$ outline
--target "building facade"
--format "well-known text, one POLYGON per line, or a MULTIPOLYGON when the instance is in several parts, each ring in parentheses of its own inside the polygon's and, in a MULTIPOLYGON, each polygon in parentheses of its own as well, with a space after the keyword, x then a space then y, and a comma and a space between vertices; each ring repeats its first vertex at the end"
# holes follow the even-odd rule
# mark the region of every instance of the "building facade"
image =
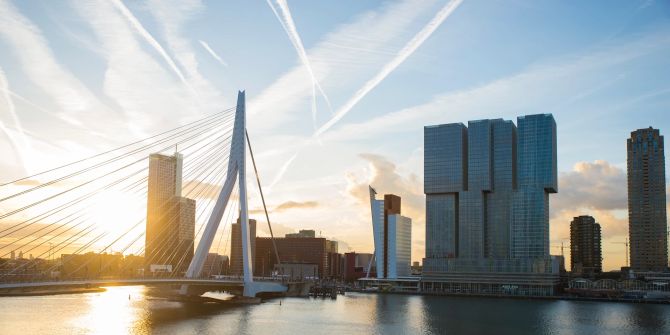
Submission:
POLYGON ((159 269, 163 272, 182 272, 186 270, 193 256, 193 251, 195 219, 195 200, 186 198, 181 196, 183 155, 176 153, 171 156, 159 154, 152 154, 149 158, 149 167, 145 247, 145 256, 146 268, 150 273, 152 269, 159 269))
POLYGON ((631 132, 631 136, 627 141, 627 171, 630 256, 632 270, 642 272, 651 272, 668 271, 668 240, 666 202, 665 162, 664 153, 664 139, 659 130, 650 127, 631 132))
POLYGON ((571 272, 577 276, 585 276, 592 277, 596 274, 602 272, 601 232, 600 226, 592 216, 582 216, 574 217, 570 225, 570 239, 571 261, 571 272))
POLYGON ((383 200, 376 200, 376 191, 370 186, 370 196, 375 252, 375 260, 377 272, 377 278, 384 279, 391 279, 411 275, 411 219, 401 215, 401 198, 395 195, 389 194, 385 195, 383 200))
MULTIPOLYGON (((322 278, 338 278, 340 275, 340 259, 341 255, 337 253, 337 244, 330 243, 330 241, 325 238, 293 237, 274 238, 281 263, 286 263, 297 264, 301 263, 308 264, 315 264, 317 267, 317 277, 322 278)), ((276 268, 277 262, 271 237, 257 237, 255 247, 254 269, 254 274, 258 276, 271 276, 276 268)))
POLYGON ((553 287, 558 283, 558 261, 549 255, 549 194, 557 192, 556 124, 551 114, 519 116, 516 127, 512 121, 498 119, 469 121, 467 127, 461 123, 426 126, 424 130, 424 191, 426 195, 426 253, 423 265, 423 280, 426 290, 441 290, 448 292, 495 293, 544 295, 553 294, 553 287))
POLYGON ((316 236, 315 230, 299 230, 299 232, 297 233, 293 233, 285 234, 285 237, 288 238, 315 238, 316 236))
MULTIPOLYGON (((239 217, 237 221, 231 225, 231 239, 230 262, 230 274, 239 276, 243 275, 243 266, 242 243, 241 227, 239 217)), ((257 266, 256 262, 254 262, 256 253, 256 220, 252 219, 249 219, 249 235, 251 252, 252 266, 253 266, 252 273, 254 273, 257 266)))

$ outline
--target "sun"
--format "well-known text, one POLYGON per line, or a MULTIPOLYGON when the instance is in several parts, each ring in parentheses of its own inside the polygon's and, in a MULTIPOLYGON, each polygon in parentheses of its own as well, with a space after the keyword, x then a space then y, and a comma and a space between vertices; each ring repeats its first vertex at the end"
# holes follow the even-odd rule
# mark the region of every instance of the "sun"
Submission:
POLYGON ((108 241, 110 242, 124 234, 127 234, 115 244, 116 248, 127 245, 141 233, 144 231, 143 221, 146 215, 146 199, 136 195, 126 193, 116 190, 106 190, 94 196, 91 203, 93 204, 88 210, 89 219, 91 223, 95 223, 98 232, 107 232, 106 237, 97 244, 101 245, 108 241))

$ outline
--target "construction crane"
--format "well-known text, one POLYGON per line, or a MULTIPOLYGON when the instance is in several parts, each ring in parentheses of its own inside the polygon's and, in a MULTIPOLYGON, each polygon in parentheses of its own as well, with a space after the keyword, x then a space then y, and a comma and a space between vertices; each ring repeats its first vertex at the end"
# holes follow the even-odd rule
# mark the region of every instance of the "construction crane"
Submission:
POLYGON ((618 244, 624 244, 626 249, 625 248, 626 254, 626 267, 629 267, 629 242, 627 237, 625 242, 611 242, 609 243, 618 244))
POLYGON ((556 245, 553 245, 550 247, 555 248, 560 248, 561 250, 561 257, 562 255, 565 259, 564 248, 564 241, 561 241, 561 242, 560 246, 556 245))

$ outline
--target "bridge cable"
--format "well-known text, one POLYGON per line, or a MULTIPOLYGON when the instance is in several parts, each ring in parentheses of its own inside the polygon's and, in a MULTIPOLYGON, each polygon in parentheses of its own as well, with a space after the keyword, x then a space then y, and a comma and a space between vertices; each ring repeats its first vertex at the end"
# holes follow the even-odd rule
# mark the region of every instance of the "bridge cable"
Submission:
POLYGON ((249 136, 247 131, 245 128, 245 135, 249 149, 250 154, 252 159, 253 166, 262 202, 271 238, 278 266, 281 264, 275 239, 274 240, 274 235, 272 230, 267 208, 262 189, 259 175, 257 169, 251 145, 249 136))

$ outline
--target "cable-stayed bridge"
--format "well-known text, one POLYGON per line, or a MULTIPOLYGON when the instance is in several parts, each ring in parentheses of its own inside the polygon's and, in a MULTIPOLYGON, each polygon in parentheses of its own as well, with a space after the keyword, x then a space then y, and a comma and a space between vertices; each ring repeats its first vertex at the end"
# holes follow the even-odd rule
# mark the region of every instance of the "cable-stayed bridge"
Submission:
MULTIPOLYGON (((237 105, 187 124, 111 150, 0 185, 0 289, 87 285, 181 284, 181 295, 199 291, 192 286, 229 287, 242 288, 243 296, 252 297, 259 293, 286 292, 287 286, 278 278, 254 278, 247 199, 246 166, 247 147, 253 160, 250 140, 246 131, 245 93, 239 91, 237 105), (226 228, 235 220, 239 221, 242 272, 240 276, 217 279, 205 275, 208 252, 229 249, 226 228), (174 152, 174 168, 167 170, 150 166, 149 154, 174 152), (173 190, 160 186, 164 180, 171 180, 173 190), (163 264, 160 273, 151 270, 154 263, 163 264)), ((253 161, 259 193, 265 207, 260 181, 253 161)), ((269 230, 272 235, 269 218, 265 209, 269 230)))

